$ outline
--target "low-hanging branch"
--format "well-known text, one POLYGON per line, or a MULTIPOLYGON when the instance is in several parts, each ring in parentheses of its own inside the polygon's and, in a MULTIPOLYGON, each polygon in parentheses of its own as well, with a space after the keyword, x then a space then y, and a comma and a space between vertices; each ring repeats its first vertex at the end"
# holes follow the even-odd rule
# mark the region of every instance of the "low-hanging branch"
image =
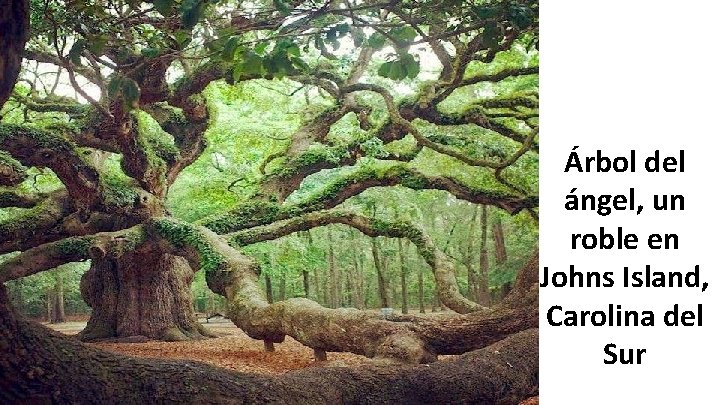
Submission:
MULTIPOLYGON (((519 331, 537 326, 537 289, 524 291, 521 295, 527 298, 520 307, 511 303, 493 309, 456 316, 465 318, 453 332, 459 335, 454 338, 442 335, 443 321, 434 322, 429 320, 420 327, 414 321, 383 319, 377 314, 351 309, 327 309, 308 299, 296 298, 270 304, 266 300, 258 282, 260 270, 256 262, 233 248, 220 236, 205 228, 166 218, 147 223, 148 239, 165 241, 159 247, 173 252, 186 258, 193 269, 205 271, 208 286, 215 292, 228 298, 228 316, 251 337, 269 342, 281 343, 287 335, 312 348, 324 351, 347 351, 371 357, 387 358, 409 363, 434 361, 437 354, 458 353, 445 342, 455 339, 464 339, 466 347, 480 348, 519 331)), ((537 266, 530 265, 523 270, 537 273, 537 266)))
POLYGON ((44 244, 25 250, 18 255, 1 263, 0 268, 0 283, 24 277, 41 272, 53 269, 63 264, 91 259, 100 259, 106 256, 118 257, 127 252, 136 249, 145 241, 143 227, 139 225, 122 231, 98 233, 86 236, 72 237, 44 244))

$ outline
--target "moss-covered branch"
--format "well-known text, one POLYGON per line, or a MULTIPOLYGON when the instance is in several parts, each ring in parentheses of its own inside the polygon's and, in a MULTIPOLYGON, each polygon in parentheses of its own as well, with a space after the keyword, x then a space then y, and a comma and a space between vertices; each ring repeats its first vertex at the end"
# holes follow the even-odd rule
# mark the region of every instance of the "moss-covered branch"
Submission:
POLYGON ((71 211, 71 206, 66 192, 55 192, 30 209, 22 210, 15 215, 6 218, 0 221, 0 254, 16 251, 21 251, 51 241, 56 240, 65 234, 62 222, 71 211))
POLYGON ((19 208, 31 208, 39 203, 47 197, 42 194, 27 193, 9 189, 0 188, 0 208, 14 207, 19 208))
POLYGON ((13 186, 19 184, 27 178, 27 169, 9 154, 0 150, 0 186, 13 186))
POLYGON ((0 148, 10 153, 13 158, 28 166, 48 167, 55 173, 65 186, 69 194, 78 206, 91 206, 99 201, 99 176, 96 170, 83 159, 81 154, 75 149, 75 145, 65 137, 52 131, 29 126, 22 126, 6 124, 0 124, 0 148))
MULTIPOLYGON (((328 351, 348 351, 371 357, 383 357, 412 363, 433 361, 436 355, 456 351, 443 343, 451 339, 464 340, 463 348, 481 348, 518 331, 537 326, 537 294, 528 294, 528 300, 521 306, 506 305, 494 309, 457 316, 459 326, 451 332, 456 337, 450 338, 439 332, 444 328, 443 323, 429 320, 421 326, 414 320, 384 320, 378 314, 351 309, 327 309, 308 299, 296 298, 269 305, 258 283, 259 269, 257 263, 228 245, 225 239, 205 228, 166 218, 152 221, 147 226, 149 239, 165 241, 159 248, 185 257, 195 270, 205 269, 208 284, 213 291, 228 297, 229 317, 251 337, 271 342, 281 342, 286 334, 314 349, 328 351)), ((441 262, 437 251, 417 229, 406 225, 352 218, 348 221, 362 228, 370 234, 413 234, 413 239, 423 246, 425 256, 441 262)))
POLYGON ((502 192, 495 192, 469 186, 447 176, 433 176, 427 175, 406 164, 399 163, 392 165, 361 168, 355 172, 337 179, 304 201, 297 203, 300 212, 306 212, 334 207, 351 197, 373 187, 382 187, 399 185, 416 190, 434 189, 446 191, 457 198, 478 204, 492 205, 507 211, 512 214, 516 214, 525 209, 537 207, 539 199, 535 196, 524 197, 502 192))
POLYGON ((53 269, 65 263, 81 261, 89 259, 100 259, 106 256, 119 257, 124 253, 137 249, 145 240, 143 226, 137 226, 121 231, 95 234, 86 236, 72 237, 34 247, 24 251, 20 254, 0 264, 0 283, 24 277, 44 271, 53 269))
POLYGON ((372 187, 382 187, 400 185, 416 190, 434 189, 446 191, 457 198, 478 204, 492 205, 505 210, 514 215, 524 210, 537 207, 539 202, 537 196, 524 197, 507 193, 490 191, 469 186, 447 176, 429 176, 406 164, 399 163, 394 165, 362 168, 331 182, 319 191, 294 204, 282 204, 264 201, 253 201, 242 203, 228 212, 203 219, 198 223, 222 235, 291 218, 295 216, 315 211, 332 208, 372 187))
POLYGON ((77 116, 89 113, 90 107, 86 104, 82 104, 69 97, 51 95, 44 98, 28 96, 29 97, 15 96, 13 97, 29 110, 36 112, 60 112, 65 113, 71 116, 77 116))

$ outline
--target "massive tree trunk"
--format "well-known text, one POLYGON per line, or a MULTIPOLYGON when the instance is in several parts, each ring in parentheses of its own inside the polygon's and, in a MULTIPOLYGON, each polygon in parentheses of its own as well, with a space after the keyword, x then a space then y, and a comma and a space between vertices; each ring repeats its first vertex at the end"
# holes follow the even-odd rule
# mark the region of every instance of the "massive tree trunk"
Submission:
POLYGON ((125 255, 117 259, 105 258, 94 260, 90 269, 82 278, 81 291, 84 299, 93 310, 87 326, 80 334, 82 340, 91 340, 137 336, 143 336, 153 339, 173 341, 202 337, 205 332, 196 320, 192 306, 190 287, 194 273, 185 259, 156 251, 137 251, 125 255))

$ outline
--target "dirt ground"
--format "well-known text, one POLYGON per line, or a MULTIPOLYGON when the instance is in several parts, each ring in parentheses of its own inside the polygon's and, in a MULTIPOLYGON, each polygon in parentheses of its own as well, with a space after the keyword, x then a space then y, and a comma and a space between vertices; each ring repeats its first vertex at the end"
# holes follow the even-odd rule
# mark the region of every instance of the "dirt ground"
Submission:
MULTIPOLYGON (((90 345, 110 351, 138 357, 194 360, 237 371, 267 374, 281 374, 289 371, 319 365, 314 360, 313 351, 288 336, 284 342, 275 346, 275 352, 266 352, 262 342, 249 337, 228 320, 214 319, 209 323, 202 324, 221 337, 197 341, 181 342, 164 342, 154 341, 142 343, 90 343, 90 345)), ((328 364, 343 365, 358 365, 371 362, 363 356, 346 353, 328 353, 328 364)), ((74 335, 84 328, 87 323, 80 321, 73 321, 60 324, 43 324, 64 334, 74 335)))
MULTIPOLYGON (((314 361, 313 351, 288 336, 283 343, 275 345, 275 352, 265 352, 263 342, 249 337, 227 319, 214 319, 207 323, 202 324, 220 337, 210 339, 185 342, 165 342, 153 341, 142 343, 87 343, 90 345, 114 352, 137 357, 194 360, 237 371, 275 375, 302 368, 335 365, 355 366, 373 362, 363 356, 347 353, 327 353, 328 361, 319 363, 314 361)), ((79 319, 60 324, 42 323, 52 329, 68 335, 74 335, 84 328, 87 323, 79 319)), ((538 397, 524 400, 520 405, 539 405, 538 397)), ((440 356, 441 361, 454 356, 440 356)))

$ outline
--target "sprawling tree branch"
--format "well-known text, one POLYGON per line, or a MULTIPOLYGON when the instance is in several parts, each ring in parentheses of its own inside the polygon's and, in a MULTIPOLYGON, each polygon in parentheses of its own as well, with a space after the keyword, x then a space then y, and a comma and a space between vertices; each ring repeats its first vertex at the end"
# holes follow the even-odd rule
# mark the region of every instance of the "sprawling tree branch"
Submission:
POLYGON ((0 264, 0 283, 24 277, 41 272, 53 269, 63 264, 91 259, 98 260, 107 256, 117 258, 130 251, 136 250, 145 241, 143 227, 139 225, 122 231, 97 233, 92 235, 66 238, 61 240, 44 244, 24 251, 20 254, 0 264))
MULTIPOLYGON (((332 351, 349 351, 371 357, 384 357, 409 362, 425 362, 434 360, 436 354, 441 354, 450 349, 441 344, 436 347, 431 337, 442 324, 417 328, 410 322, 379 319, 376 314, 349 309, 333 310, 324 308, 312 301, 300 298, 269 304, 257 284, 259 269, 255 262, 229 246, 224 239, 204 228, 169 219, 158 219, 148 224, 149 235, 156 235, 167 242, 165 248, 185 257, 195 270, 205 269, 208 284, 212 290, 228 297, 230 318, 251 337, 271 342, 281 342, 286 334, 317 350, 332 351)), ((477 325, 486 332, 475 337, 472 331, 462 329, 461 333, 481 348, 501 337, 537 325, 537 296, 536 291, 527 295, 536 305, 524 305, 520 308, 510 305, 466 315, 468 324, 477 325)), ((377 235, 376 230, 365 227, 373 225, 354 218, 351 222, 377 235)), ((414 236, 422 241, 422 235, 414 236)))
POLYGON ((0 186, 14 186, 19 184, 27 178, 27 169, 10 155, 7 153, 0 150, 0 186))
POLYGON ((69 194, 78 206, 91 206, 99 201, 99 176, 96 170, 86 162, 76 150, 73 144, 66 138, 50 131, 32 127, 4 124, 0 124, 0 149, 7 151, 16 159, 27 166, 46 167, 50 168, 64 184, 69 194))
POLYGON ((0 188, 0 208, 14 207, 19 208, 32 208, 46 198, 45 195, 38 193, 28 193, 7 189, 0 188))
POLYGON ((23 211, 15 215, 0 221, 0 254, 24 250, 62 237, 65 233, 63 226, 63 219, 73 211, 66 192, 55 192, 32 208, 23 211))

